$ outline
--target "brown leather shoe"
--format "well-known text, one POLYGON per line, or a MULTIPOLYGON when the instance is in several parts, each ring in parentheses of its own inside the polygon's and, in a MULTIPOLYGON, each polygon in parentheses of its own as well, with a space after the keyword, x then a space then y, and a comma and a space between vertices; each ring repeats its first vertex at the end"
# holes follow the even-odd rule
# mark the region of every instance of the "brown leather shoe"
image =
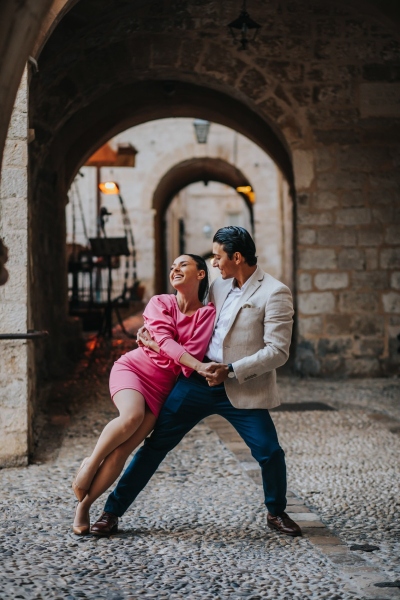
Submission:
POLYGON ((91 526, 90 531, 92 534, 100 536, 108 536, 114 533, 118 533, 118 517, 113 514, 107 512, 103 512, 99 520, 98 520, 91 526))
POLYGON ((280 533, 294 537, 299 536, 303 536, 300 528, 288 515, 284 512, 279 515, 274 516, 268 512, 267 517, 267 524, 269 528, 279 531, 280 533))

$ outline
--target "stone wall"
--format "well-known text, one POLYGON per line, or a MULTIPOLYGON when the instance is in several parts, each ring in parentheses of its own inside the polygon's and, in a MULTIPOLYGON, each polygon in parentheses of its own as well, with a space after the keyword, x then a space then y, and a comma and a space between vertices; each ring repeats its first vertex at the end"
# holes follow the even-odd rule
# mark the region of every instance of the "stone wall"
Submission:
MULTIPOLYGON (((70 19, 58 25, 39 58, 40 75, 32 84, 32 123, 38 135, 32 147, 33 178, 36 183, 46 178, 49 194, 56 198, 61 187, 51 182, 64 177, 66 186, 94 147, 131 125, 160 117, 196 115, 235 128, 269 153, 286 177, 294 197, 297 337, 294 345, 299 373, 321 375, 388 375, 398 371, 400 364, 397 337, 400 333, 399 274, 400 39, 398 26, 365 2, 324 0, 252 1, 251 16, 263 26, 256 41, 243 53, 230 41, 225 25, 237 15, 231 4, 210 0, 205 2, 133 3, 87 0, 76 4, 69 14, 70 19)), ((47 199, 37 193, 37 204, 47 199)))
MULTIPOLYGON (((27 171, 27 77, 25 72, 20 86, 10 124, 4 152, 2 177, 0 191, 0 234, 9 249, 9 258, 7 265, 9 272, 9 279, 5 286, 0 287, 0 333, 22 333, 27 331, 29 321, 28 304, 28 198, 27 171)), ((31 346, 33 342, 0 340, 1 351, 0 374, 0 466, 13 466, 27 464, 30 432, 30 399, 33 385, 31 346)))

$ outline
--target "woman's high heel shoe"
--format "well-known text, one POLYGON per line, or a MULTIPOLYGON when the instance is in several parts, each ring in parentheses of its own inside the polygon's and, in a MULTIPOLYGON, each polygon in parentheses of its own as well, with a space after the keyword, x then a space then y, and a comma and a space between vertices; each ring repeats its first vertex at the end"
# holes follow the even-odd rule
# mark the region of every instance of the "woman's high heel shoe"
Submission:
MULTIPOLYGON (((73 533, 77 535, 85 535, 89 533, 90 531, 90 521, 89 524, 85 525, 77 525, 73 524, 72 527, 73 533)), ((77 513, 78 504, 75 510, 74 522, 76 518, 76 511, 77 513)))
POLYGON ((76 479, 80 471, 81 471, 85 464, 88 459, 88 457, 86 457, 83 461, 78 471, 72 484, 72 488, 78 501, 81 502, 86 496, 88 492, 88 489, 86 489, 79 487, 76 483, 76 479))

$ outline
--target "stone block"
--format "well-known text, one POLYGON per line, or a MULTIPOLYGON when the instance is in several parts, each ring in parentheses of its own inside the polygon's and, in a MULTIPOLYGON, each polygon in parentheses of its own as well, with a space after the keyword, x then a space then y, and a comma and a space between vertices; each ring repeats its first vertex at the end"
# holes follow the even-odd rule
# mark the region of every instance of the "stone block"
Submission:
POLYGON ((23 199, 7 199, 1 200, 1 214, 0 231, 24 230, 28 230, 28 224, 27 203, 25 198, 23 199))
POLYGON ((363 192, 355 190, 356 191, 347 191, 343 192, 342 196, 341 201, 343 207, 360 207, 365 206, 366 202, 366 196, 363 192))
POLYGON ((299 328, 299 334, 303 337, 307 337, 310 335, 320 335, 323 327, 322 322, 322 318, 319 316, 310 317, 306 317, 302 316, 299 320, 298 326, 299 328))
POLYGON ((366 269, 369 270, 374 270, 378 268, 378 252, 376 248, 366 248, 365 251, 365 261, 366 269))
POLYGON ((352 312, 373 312, 379 309, 378 293, 373 291, 367 292, 352 292, 348 291, 340 293, 339 302, 340 311, 345 313, 352 312))
POLYGON ((315 356, 315 352, 312 342, 303 340, 299 342, 296 350, 295 363, 295 371, 301 375, 308 375, 315 376, 319 374, 321 369, 321 365, 319 359, 315 356))
POLYGON ((400 293, 396 292, 391 292, 382 295, 383 306, 385 313, 400 313, 400 293))
POLYGON ((335 314, 329 314, 324 316, 325 328, 325 333, 328 335, 335 336, 348 335, 351 331, 351 323, 352 317, 351 315, 335 314))
POLYGON ((389 244, 396 244, 400 245, 400 224, 395 224, 397 225, 392 225, 387 228, 386 231, 385 238, 385 242, 389 244))
POLYGON ((376 338, 371 337, 369 338, 362 338, 354 340, 353 351, 353 355, 356 357, 379 357, 383 355, 385 345, 382 337, 376 338))
POLYGON ((314 178, 314 173, 313 154, 311 151, 301 150, 295 150, 293 153, 294 172, 296 184, 297 189, 304 189, 309 188, 314 178))
POLYGON ((383 336, 385 328, 385 319, 383 315, 365 314, 361 315, 352 315, 349 330, 352 333, 356 335, 369 336, 383 336))
POLYGON ((340 148, 338 155, 338 165, 340 169, 346 170, 353 169, 357 171, 364 171, 369 173, 373 169, 380 169, 392 165, 392 161, 389 148, 385 145, 368 145, 357 145, 340 148))
POLYGON ((8 248, 9 252, 7 266, 10 270, 14 266, 23 266, 27 267, 28 232, 23 230, 14 231, 12 230, 1 232, 1 234, 4 242, 8 248))
POLYGON ((1 333, 22 333, 27 331, 27 308, 26 303, 17 304, 16 301, 12 303, 2 303, 1 307, 0 330, 1 333))
POLYGON ((300 313, 312 315, 317 314, 333 312, 335 308, 335 296, 330 292, 312 292, 308 293, 299 293, 299 311, 300 313))
POLYGON ((371 220, 371 213, 369 208, 344 208, 337 211, 336 216, 336 223, 344 225, 360 225, 369 224, 371 220))
MULTIPOLYGON (((250 95, 254 98, 261 98, 268 90, 269 86, 262 72, 256 69, 248 69, 241 78, 238 84, 239 87, 246 95, 250 95)), ((226 55, 225 51, 223 54, 226 55)))
POLYGON ((302 269, 336 269, 336 255, 334 249, 326 249, 307 248, 299 250, 299 267, 302 269))
POLYGON ((301 245, 312 245, 316 242, 317 234, 315 229, 306 228, 302 227, 299 227, 297 236, 298 238, 298 243, 301 245))
POLYGON ((318 341, 317 352, 318 357, 324 357, 329 354, 333 354, 338 355, 342 357, 348 355, 351 350, 353 346, 353 338, 349 336, 342 336, 344 337, 328 338, 323 338, 318 341))
POLYGON ((381 250, 380 257, 380 267, 386 269, 400 269, 400 248, 385 248, 381 250))
POLYGON ((333 223, 333 214, 330 212, 312 212, 308 209, 304 209, 299 211, 298 209, 297 218, 299 225, 312 225, 319 226, 328 225, 333 223))
POLYGON ((315 287, 320 290, 337 289, 342 289, 347 287, 349 283, 349 277, 348 273, 332 272, 334 273, 318 273, 314 278, 315 287))
POLYGON ((324 246, 354 246, 356 243, 356 233, 354 229, 349 227, 323 227, 318 230, 317 235, 318 244, 324 246))
POLYGON ((389 117, 400 118, 400 83, 361 83, 359 87, 360 99, 360 108, 362 118, 369 117, 389 117))
POLYGON ((298 287, 300 291, 310 291, 312 288, 312 278, 310 274, 306 273, 300 273, 298 277, 298 287))
POLYGON ((390 287, 397 290, 400 290, 400 272, 395 272, 391 274, 390 287))
POLYGON ((394 219, 394 211, 392 206, 381 206, 372 208, 372 222, 377 223, 388 224, 393 223, 394 219))
POLYGON ((0 186, 0 198, 27 198, 27 170, 23 168, 14 168, 8 167, 2 169, 2 176, 0 186))
POLYGON ((323 173, 318 176, 317 185, 319 190, 335 191, 342 190, 346 191, 351 190, 362 190, 367 181, 367 175, 364 173, 350 172, 348 173, 339 171, 335 172, 323 173))
POLYGON ((389 280, 388 273, 384 271, 354 271, 351 276, 351 287, 356 290, 361 289, 365 289, 382 290, 388 288, 389 280))
POLYGON ((339 205, 339 201, 338 197, 335 193, 328 191, 322 191, 315 194, 313 201, 313 205, 315 209, 320 210, 330 210, 337 207, 339 205))
POLYGON ((338 254, 338 268, 343 270, 347 269, 362 270, 365 268, 365 256, 364 251, 356 248, 347 248, 342 250, 338 254))
POLYGON ((373 246, 380 245, 383 241, 383 230, 381 225, 374 225, 370 226, 357 230, 358 245, 365 246, 373 246))
POLYGON ((25 140, 13 140, 7 139, 5 145, 3 163, 4 167, 21 167, 23 168, 27 166, 27 144, 25 140))
POLYGON ((381 375, 381 369, 379 361, 377 358, 347 358, 345 362, 345 366, 346 374, 350 376, 361 377, 372 377, 381 375))
POLYGON ((328 171, 334 167, 336 162, 335 153, 333 149, 329 147, 323 146, 319 146, 314 152, 315 159, 316 169, 318 173, 328 171))
POLYGON ((8 139, 17 140, 27 140, 28 128, 27 112, 23 112, 14 110, 10 122, 8 133, 8 139))
MULTIPOLYGON (((0 287, 0 306, 4 303, 8 302, 12 304, 18 299, 21 302, 27 302, 28 294, 28 274, 25 266, 18 266, 12 263, 9 269, 9 278, 6 284, 0 287)), ((1 314, 1 307, 0 309, 0 316, 1 314)))

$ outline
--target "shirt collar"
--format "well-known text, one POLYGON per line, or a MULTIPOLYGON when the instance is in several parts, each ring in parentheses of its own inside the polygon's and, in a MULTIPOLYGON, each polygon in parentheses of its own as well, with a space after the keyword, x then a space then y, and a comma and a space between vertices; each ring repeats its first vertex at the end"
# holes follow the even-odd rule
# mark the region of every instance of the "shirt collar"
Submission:
POLYGON ((249 283, 253 275, 241 286, 243 287, 239 288, 240 287, 236 286, 236 279, 234 278, 232 279, 231 286, 231 291, 234 291, 242 293, 245 290, 249 283))

